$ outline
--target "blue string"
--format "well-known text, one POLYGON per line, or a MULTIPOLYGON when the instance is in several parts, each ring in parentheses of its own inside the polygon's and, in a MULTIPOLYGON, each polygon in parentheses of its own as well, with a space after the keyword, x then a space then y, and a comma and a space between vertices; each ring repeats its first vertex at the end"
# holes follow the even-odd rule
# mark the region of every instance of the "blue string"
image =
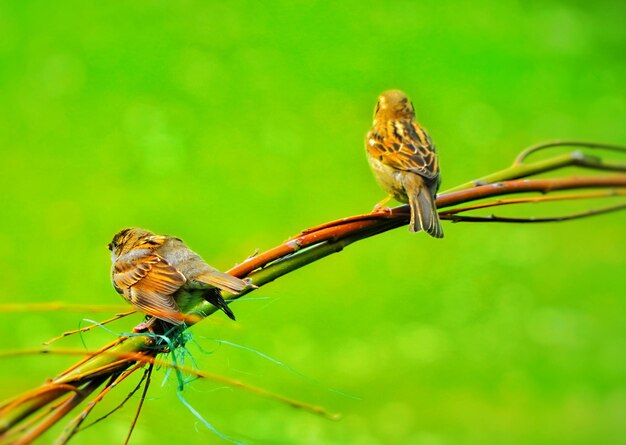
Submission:
MULTIPOLYGON (((255 354, 262 358, 271 362, 272 363, 282 367, 304 379, 324 388, 329 391, 354 400, 362 400, 360 397, 329 387, 316 380, 315 379, 304 374, 288 365, 287 364, 257 350, 241 345, 224 340, 216 339, 215 338, 201 337, 215 342, 219 344, 223 344, 244 350, 255 354)), ((194 339, 193 343, 197 345, 197 343, 194 339)), ((202 348, 200 352, 204 352, 202 348)))
POLYGON ((206 428, 207 428, 218 437, 224 440, 237 445, 247 445, 246 443, 238 441, 226 435, 218 430, 198 413, 186 400, 182 395, 182 391, 177 391, 178 397, 186 408, 198 419, 203 423, 206 428))
MULTIPOLYGON (((177 396, 186 408, 209 430, 218 437, 235 445, 246 445, 248 444, 236 440, 219 431, 202 416, 182 395, 182 391, 187 384, 199 378, 195 376, 185 380, 179 367, 184 365, 187 356, 191 362, 194 369, 198 369, 198 365, 190 351, 184 346, 187 342, 192 341, 204 352, 193 338, 191 334, 183 330, 173 340, 168 336, 181 327, 174 327, 163 335, 151 333, 117 333, 98 322, 86 318, 81 320, 95 325, 107 332, 117 337, 122 336, 134 337, 139 336, 143 336, 157 339, 157 347, 165 343, 169 349, 169 354, 174 367, 168 367, 161 386, 164 386, 170 377, 172 371, 176 371, 177 381, 177 396)), ((85 349, 88 349, 81 332, 80 338, 85 349)))

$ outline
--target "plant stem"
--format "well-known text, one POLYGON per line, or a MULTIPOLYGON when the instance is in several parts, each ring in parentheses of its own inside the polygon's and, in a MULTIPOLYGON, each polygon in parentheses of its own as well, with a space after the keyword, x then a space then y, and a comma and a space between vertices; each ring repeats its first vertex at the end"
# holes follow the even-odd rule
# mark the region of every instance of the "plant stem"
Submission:
MULTIPOLYGON (((575 151, 565 154, 552 157, 548 159, 526 164, 521 162, 531 153, 543 148, 557 146, 557 143, 548 145, 533 147, 522 153, 511 166, 503 170, 487 175, 475 180, 465 183, 442 192, 442 194, 446 194, 479 186, 497 182, 522 178, 560 169, 569 166, 576 166, 589 169, 622 172, 626 172, 626 165, 619 163, 611 162, 607 162, 595 157, 587 155, 580 151, 575 151)), ((601 148, 607 148, 607 146, 601 146, 601 148)), ((609 147, 616 148, 614 145, 609 147)))
MULTIPOLYGON (((155 340, 143 334, 120 338, 92 353, 46 384, 0 407, 0 435, 9 431, 27 417, 62 396, 73 392, 41 422, 22 436, 22 444, 32 440, 60 419, 110 377, 126 370, 137 363, 155 363, 155 356, 164 350, 155 346, 155 340)), ((240 278, 249 277, 254 285, 260 287, 282 276, 337 252, 357 241, 406 225, 410 217, 409 207, 405 205, 386 211, 344 218, 311 228, 265 252, 247 259, 227 272, 240 278)), ((542 179, 519 179, 556 170, 569 166, 576 166, 592 170, 626 172, 626 165, 602 160, 577 151, 528 164, 523 162, 529 154, 548 147, 557 146, 564 143, 552 143, 530 148, 521 154, 511 167, 460 185, 439 194, 436 202, 439 209, 492 197, 533 192, 546 193, 563 190, 604 189, 626 188, 626 175, 573 177, 542 179)), ((463 217, 451 214, 465 209, 453 209, 441 214, 464 221, 507 221, 512 218, 463 217)), ((207 302, 202 302, 191 311, 206 317, 216 311, 216 307, 207 302)), ((560 216, 541 221, 556 221, 605 212, 624 205, 581 214, 560 216)), ((249 289, 238 295, 222 295, 231 302, 254 289, 249 289)), ((513 204, 522 200, 499 200, 495 205, 513 204)), ((198 377, 220 379, 209 374, 195 372, 198 377)), ((267 396, 266 390, 254 389, 257 393, 267 396)), ((271 396, 295 405, 295 401, 271 396)), ((576 199, 591 195, 580 193, 576 199)), ((608 148, 597 143, 597 148, 608 148)), ((472 207, 490 206, 486 204, 472 207)))

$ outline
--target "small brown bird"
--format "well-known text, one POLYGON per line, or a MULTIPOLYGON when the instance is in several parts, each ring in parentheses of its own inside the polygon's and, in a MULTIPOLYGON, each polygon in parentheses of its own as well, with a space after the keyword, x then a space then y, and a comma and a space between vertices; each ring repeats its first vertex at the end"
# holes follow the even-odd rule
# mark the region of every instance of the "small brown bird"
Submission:
POLYGON ((365 144, 368 160, 377 181, 390 195, 376 206, 375 210, 379 209, 392 197, 401 202, 409 203, 411 208, 410 230, 414 232, 424 230, 433 237, 442 238, 443 232, 435 204, 435 197, 441 181, 438 160, 434 144, 424 129, 416 122, 414 107, 406 94, 398 90, 391 90, 382 93, 379 97, 375 110, 372 129, 367 133, 365 144))
POLYGON ((177 325, 185 320, 185 312, 202 298, 224 311, 227 316, 234 320, 234 315, 220 294, 220 290, 235 294, 254 286, 245 281, 222 272, 210 266, 198 255, 187 247, 181 239, 170 236, 161 236, 142 229, 130 228, 118 232, 108 246, 112 257, 112 283, 117 292, 139 309, 149 315, 177 325))

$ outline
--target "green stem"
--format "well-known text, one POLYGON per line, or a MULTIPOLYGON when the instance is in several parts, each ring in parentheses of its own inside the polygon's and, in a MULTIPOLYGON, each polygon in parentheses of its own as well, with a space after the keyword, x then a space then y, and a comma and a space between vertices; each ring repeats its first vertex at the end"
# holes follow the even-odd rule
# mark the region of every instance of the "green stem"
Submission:
POLYGON ((573 152, 557 156, 544 160, 527 163, 516 162, 511 166, 502 170, 441 192, 440 194, 444 194, 473 188, 482 185, 490 184, 507 180, 513 180, 553 171, 570 166, 575 166, 597 170, 626 172, 626 165, 613 162, 605 162, 598 158, 584 154, 580 151, 573 151, 573 152))
POLYGON ((529 155, 552 148, 559 147, 578 147, 590 149, 594 149, 617 152, 622 153, 626 153, 626 147, 620 145, 600 143, 584 141, 551 141, 538 144, 530 147, 522 151, 515 159, 515 163, 521 164, 529 155))

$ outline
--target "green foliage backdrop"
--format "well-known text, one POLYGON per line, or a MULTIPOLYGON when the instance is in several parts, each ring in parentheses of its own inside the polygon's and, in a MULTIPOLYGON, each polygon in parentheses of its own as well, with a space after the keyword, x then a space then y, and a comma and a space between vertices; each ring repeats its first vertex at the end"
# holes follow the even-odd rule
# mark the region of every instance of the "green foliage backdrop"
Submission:
MULTIPOLYGON (((439 148, 445 188, 506 166, 523 146, 557 138, 626 143, 626 32, 623 1, 381 2, 246 1, 26 2, 14 0, 0 3, 0 302, 5 303, 65 302, 95 304, 121 303, 109 282, 108 241, 117 230, 132 225, 179 236, 214 265, 226 269, 258 249, 268 248, 310 225, 369 210, 383 195, 368 171, 362 143, 378 92, 399 87, 411 95, 419 116, 439 148)), ((343 421, 332 422, 207 382, 188 384, 185 397, 214 426, 251 444, 562 444, 619 443, 626 433, 626 335, 625 214, 614 214, 570 223, 538 225, 445 225, 443 242, 402 229, 366 241, 278 281, 233 306, 239 321, 233 324, 219 313, 192 330, 206 355, 190 344, 199 366, 343 412, 343 421), (274 357, 320 383, 304 379, 249 352, 215 342, 215 338, 241 344, 274 357), (328 387, 360 397, 360 401, 328 391, 328 387)), ((218 443, 177 400, 172 380, 161 387, 163 372, 157 373, 133 443, 218 443)), ((102 313, 4 313, 0 329, 5 349, 30 347, 78 324, 82 317, 101 319, 102 313)), ((66 357, 38 356, 4 361, 0 366, 0 398, 43 381, 75 359, 66 357)), ((120 443, 132 416, 136 400, 109 420, 81 434, 80 443, 120 443)), ((91 349, 114 336, 98 331, 83 338, 91 349)), ((127 331, 140 317, 111 325, 116 332, 127 331)), ((82 347, 79 338, 65 340, 63 346, 82 347)))

